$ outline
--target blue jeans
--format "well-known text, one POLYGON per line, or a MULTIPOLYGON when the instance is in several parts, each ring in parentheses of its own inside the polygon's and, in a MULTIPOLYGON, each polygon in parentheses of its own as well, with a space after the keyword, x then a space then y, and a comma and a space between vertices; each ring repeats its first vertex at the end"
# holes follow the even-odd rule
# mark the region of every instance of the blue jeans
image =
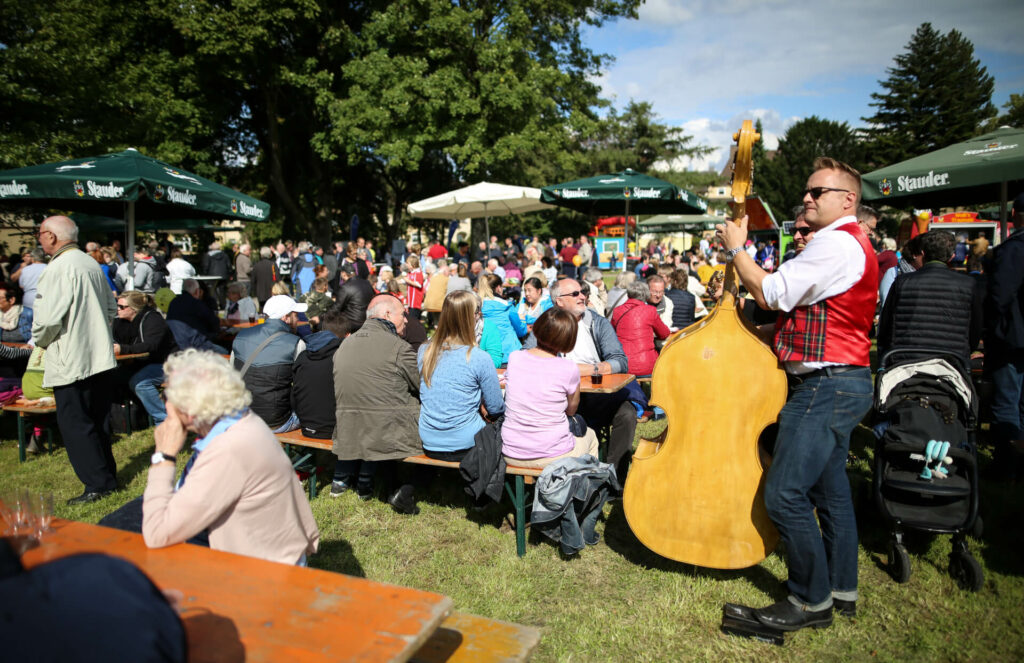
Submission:
POLYGON ((780 415, 775 454, 766 477, 765 500, 768 513, 786 545, 788 563, 790 600, 806 609, 821 610, 831 605, 833 596, 843 600, 856 600, 858 543, 855 517, 846 466, 851 432, 871 408, 872 386, 870 371, 867 367, 829 376, 814 377, 792 387, 789 398, 780 415))
POLYGON ((148 413, 152 418, 155 424, 161 423, 166 417, 166 411, 164 402, 161 397, 158 388, 165 380, 162 364, 154 363, 145 366, 132 375, 128 382, 130 388, 140 400, 148 413))
POLYGON ((995 361, 989 372, 993 385, 992 404, 992 433, 997 445, 1003 445, 1010 440, 1023 438, 1022 426, 1024 422, 1024 401, 1021 396, 1024 392, 1024 355, 1007 350, 1006 355, 995 361))

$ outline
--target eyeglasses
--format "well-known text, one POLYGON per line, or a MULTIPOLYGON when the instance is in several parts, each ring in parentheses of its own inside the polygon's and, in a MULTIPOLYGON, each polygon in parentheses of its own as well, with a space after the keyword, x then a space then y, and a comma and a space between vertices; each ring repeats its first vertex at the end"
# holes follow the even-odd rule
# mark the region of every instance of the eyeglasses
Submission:
POLYGON ((55 236, 55 235, 52 231, 45 229, 40 229, 37 233, 37 237, 41 237, 43 233, 50 233, 50 234, 55 236))
POLYGON ((805 196, 809 194, 815 200, 819 199, 825 192, 850 192, 850 190, 830 187, 813 187, 804 190, 803 195, 805 196))
POLYGON ((793 229, 793 234, 798 235, 808 235, 815 231, 809 227, 801 227, 793 229))
POLYGON ((561 293, 557 296, 562 297, 570 297, 574 298, 579 296, 582 292, 581 290, 577 290, 571 292, 561 293))

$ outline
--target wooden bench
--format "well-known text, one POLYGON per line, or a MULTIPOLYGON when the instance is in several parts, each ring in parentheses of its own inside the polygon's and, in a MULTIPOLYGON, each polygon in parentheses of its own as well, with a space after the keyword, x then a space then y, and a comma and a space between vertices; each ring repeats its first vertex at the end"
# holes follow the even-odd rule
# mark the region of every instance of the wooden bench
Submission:
MULTIPOLYGON (((506 466, 505 489, 513 503, 517 553, 521 557, 525 555, 526 547, 526 538, 525 534, 526 522, 527 493, 526 486, 533 485, 543 471, 538 469, 510 466, 506 466)), ((311 438, 302 435, 301 428, 287 433, 276 434, 277 439, 288 448, 292 446, 331 451, 333 447, 331 440, 311 438)), ((459 470, 459 462, 438 460, 422 455, 402 459, 408 463, 459 470)), ((316 498, 316 474, 315 469, 308 477, 310 499, 316 498)), ((293 467, 297 468, 312 457, 312 453, 307 453, 293 463, 293 467)))
POLYGON ((461 613, 451 613, 409 660, 413 663, 501 663, 527 660, 539 642, 540 634, 538 629, 461 613))
MULTIPOLYGON (((25 418, 55 414, 57 409, 55 405, 42 406, 31 404, 19 398, 15 403, 3 406, 3 411, 17 413, 18 438, 19 446, 19 462, 26 462, 26 441, 25 418)), ((47 433, 47 447, 52 451, 54 447, 52 436, 52 425, 45 426, 47 433)))

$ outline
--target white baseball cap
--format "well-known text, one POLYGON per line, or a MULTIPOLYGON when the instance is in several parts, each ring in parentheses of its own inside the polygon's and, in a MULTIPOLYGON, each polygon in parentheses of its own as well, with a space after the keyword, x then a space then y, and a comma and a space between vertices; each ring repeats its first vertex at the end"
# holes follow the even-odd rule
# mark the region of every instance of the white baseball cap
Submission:
POLYGON ((263 310, 268 319, 280 319, 292 312, 306 312, 308 308, 307 304, 303 303, 298 303, 292 298, 286 295, 274 295, 265 304, 263 310))

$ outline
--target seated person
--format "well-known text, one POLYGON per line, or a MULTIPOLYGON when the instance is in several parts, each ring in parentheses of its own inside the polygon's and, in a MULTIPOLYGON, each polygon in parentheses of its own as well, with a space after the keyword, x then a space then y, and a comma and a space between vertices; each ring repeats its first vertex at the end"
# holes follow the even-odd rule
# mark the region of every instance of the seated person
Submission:
POLYGON ((685 269, 674 269, 667 279, 669 287, 665 290, 665 297, 672 302, 671 324, 669 327, 676 330, 683 329, 694 323, 699 300, 692 292, 688 291, 689 277, 685 269))
POLYGON ((523 297, 518 308, 518 314, 526 325, 532 325, 541 314, 553 305, 545 287, 539 278, 531 277, 523 283, 522 291, 523 297))
MULTIPOLYGON (((609 321, 588 308, 587 299, 580 284, 573 279, 564 279, 551 284, 549 291, 555 306, 571 313, 578 322, 575 344, 565 356, 576 364, 580 375, 626 373, 628 364, 624 351, 609 321)), ((617 476, 621 483, 625 484, 637 422, 636 413, 629 390, 622 389, 611 394, 589 393, 581 395, 579 411, 589 427, 596 430, 611 425, 606 462, 616 466, 617 476)), ((523 347, 533 347, 534 339, 529 338, 523 347)))
POLYGON ((474 435, 487 424, 481 415, 494 416, 505 411, 497 374, 488 354, 476 346, 474 328, 479 312, 478 298, 471 292, 455 291, 445 298, 436 332, 431 340, 419 348, 418 366, 421 371, 419 433, 425 455, 443 461, 460 461, 474 444, 474 435))
MULTIPOLYGON (((500 278, 492 274, 482 274, 478 280, 478 292, 482 301, 481 312, 485 324, 484 335, 490 337, 496 336, 500 341, 500 355, 496 352, 491 354, 495 366, 499 367, 506 364, 510 354, 522 347, 520 339, 528 336, 529 330, 521 319, 512 303, 503 298, 503 286, 500 278)), ((488 349, 498 344, 490 338, 481 341, 481 346, 488 349)))
POLYGON ((576 343, 578 323, 574 314, 559 308, 552 308, 542 314, 532 328, 537 347, 512 353, 506 373, 506 415, 502 428, 502 452, 508 464, 521 467, 542 468, 558 459, 585 455, 598 456, 598 440, 593 430, 588 427, 582 437, 573 436, 568 418, 576 413, 580 400, 580 373, 572 360, 559 356, 572 350, 576 343))
POLYGON ((168 307, 167 321, 177 321, 212 341, 219 335, 220 325, 216 311, 203 301, 204 292, 199 282, 193 279, 183 279, 182 284, 182 293, 171 301, 168 307))
MULTIPOLYGON (((415 353, 401 336, 406 324, 405 309, 401 301, 389 294, 375 296, 370 302, 365 323, 344 342, 334 354, 334 383, 336 410, 336 425, 333 438, 333 450, 337 459, 331 492, 340 494, 354 487, 360 499, 369 500, 373 495, 373 482, 380 461, 396 461, 422 452, 418 431, 420 378, 415 353)), ((417 513, 412 486, 404 484, 391 494, 388 501, 397 512, 410 514, 417 513)))
POLYGON ((143 498, 142 534, 148 547, 163 547, 182 542, 208 529, 210 548, 288 564, 305 565, 307 555, 316 552, 320 535, 308 502, 286 453, 265 423, 248 408, 252 398, 238 372, 217 355, 190 349, 172 356, 165 365, 166 377, 167 418, 155 431, 155 450, 143 498), (182 448, 190 431, 198 436, 193 453, 180 478, 175 482, 175 457, 182 448))
POLYGON ((256 305, 252 299, 247 293, 247 286, 242 283, 236 282, 229 285, 227 289, 227 299, 225 319, 229 322, 254 322, 257 317, 256 305))
POLYGON ((15 342, 24 343, 30 341, 33 315, 33 309, 22 305, 22 292, 19 286, 12 283, 0 284, 0 331, 0 339, 4 342, 15 342))
POLYGON ((298 321, 297 314, 306 310, 306 305, 297 303, 288 295, 274 295, 267 302, 263 310, 267 318, 266 323, 239 330, 232 347, 231 364, 241 373, 245 384, 252 394, 252 411, 266 422, 274 433, 284 433, 299 428, 299 419, 292 409, 291 399, 293 362, 305 348, 304 342, 294 333, 298 321))
POLYGON ((117 296, 117 316, 112 324, 113 350, 115 355, 126 354, 148 353, 147 357, 134 360, 118 367, 119 372, 128 375, 128 385, 157 425, 166 418, 166 410, 158 389, 165 379, 162 366, 167 357, 178 350, 174 337, 160 312, 155 308, 152 295, 138 291, 126 291, 117 296))
POLYGON ((671 331, 660 318, 655 307, 646 302, 650 297, 649 285, 646 281, 638 280, 629 284, 626 289, 627 301, 613 311, 611 318, 611 324, 622 346, 628 360, 628 372, 640 377, 651 375, 655 363, 658 357, 654 342, 655 337, 665 340, 671 331))
POLYGON ((351 323, 337 307, 331 307, 320 318, 319 329, 304 339, 305 350, 299 353, 292 365, 292 408, 298 417, 303 436, 321 439, 331 439, 335 428, 335 405, 333 383, 333 358, 336 351, 351 330, 351 323))

